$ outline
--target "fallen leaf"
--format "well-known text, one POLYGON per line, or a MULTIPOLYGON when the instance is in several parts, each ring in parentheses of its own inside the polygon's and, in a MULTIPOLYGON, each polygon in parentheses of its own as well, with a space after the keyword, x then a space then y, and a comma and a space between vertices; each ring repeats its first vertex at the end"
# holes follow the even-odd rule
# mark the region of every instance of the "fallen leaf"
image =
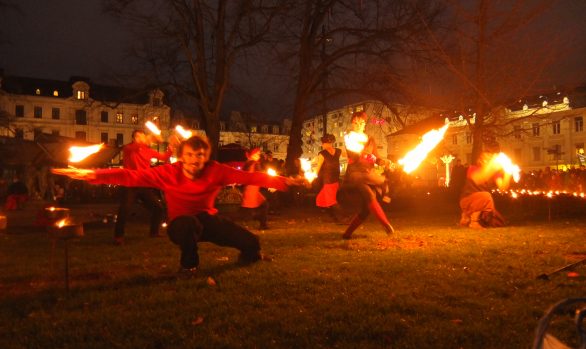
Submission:
POLYGON ((207 280, 207 284, 210 286, 216 286, 217 284, 216 282, 212 277, 208 276, 207 280))
POLYGON ((203 324, 204 320, 204 318, 200 316, 198 316, 198 317, 193 320, 192 320, 191 324, 195 326, 203 324))

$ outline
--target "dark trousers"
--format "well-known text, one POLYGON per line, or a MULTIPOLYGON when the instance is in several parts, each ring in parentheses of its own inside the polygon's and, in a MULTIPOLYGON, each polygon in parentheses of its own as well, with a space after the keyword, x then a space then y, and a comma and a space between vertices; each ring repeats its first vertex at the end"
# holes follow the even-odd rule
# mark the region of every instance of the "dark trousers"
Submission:
POLYGON ((269 211, 269 205, 267 201, 265 201, 259 206, 255 208, 249 208, 241 207, 242 211, 243 211, 246 218, 251 217, 259 222, 260 229, 267 229, 267 218, 269 211))
POLYGON ((250 263, 258 261, 261 257, 260 252, 260 244, 257 236, 248 230, 225 218, 215 215, 210 215, 207 213, 199 213, 201 214, 190 216, 180 216, 176 218, 169 224, 168 233, 170 240, 179 246, 181 253, 180 265, 184 268, 191 268, 199 266, 198 242, 210 242, 221 246, 232 247, 237 249, 241 252, 240 261, 244 263, 250 263))
POLYGON ((140 199, 143 205, 149 210, 151 215, 150 220, 150 235, 155 236, 159 234, 159 230, 163 219, 164 210, 161 197, 158 191, 152 188, 126 187, 121 187, 121 199, 115 226, 115 237, 120 237, 124 236, 124 232, 126 221, 131 210, 137 199, 140 199))

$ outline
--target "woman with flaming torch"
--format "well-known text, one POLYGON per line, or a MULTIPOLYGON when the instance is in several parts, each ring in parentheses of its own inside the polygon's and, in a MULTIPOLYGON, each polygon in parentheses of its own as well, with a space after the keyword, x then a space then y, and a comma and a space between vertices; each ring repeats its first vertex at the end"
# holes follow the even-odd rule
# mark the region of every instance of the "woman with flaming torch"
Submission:
POLYGON ((286 191, 290 185, 303 185, 304 181, 257 172, 251 173, 238 170, 209 159, 211 147, 206 138, 196 135, 180 143, 178 150, 179 162, 139 170, 119 169, 100 169, 96 170, 80 169, 52 169, 53 173, 87 181, 93 184, 114 184, 132 187, 149 187, 163 190, 167 203, 167 209, 169 221, 168 234, 171 241, 178 245, 181 251, 180 266, 180 274, 187 276, 195 275, 199 263, 198 242, 211 242, 221 246, 233 247, 240 250, 240 263, 253 263, 266 258, 261 254, 258 236, 241 226, 219 215, 214 205, 217 195, 222 187, 231 184, 256 185, 286 191))
POLYGON ((350 224, 343 235, 343 239, 350 239, 354 231, 363 223, 370 213, 373 213, 378 220, 382 225, 388 235, 392 234, 394 230, 382 208, 378 202, 376 196, 376 192, 382 193, 382 187, 385 183, 385 178, 374 171, 374 164, 388 166, 388 161, 380 157, 377 151, 377 147, 373 138, 369 137, 364 131, 368 117, 365 112, 355 112, 352 116, 351 121, 353 130, 345 136, 345 142, 348 161, 348 165, 343 185, 340 191, 339 201, 344 205, 356 204, 354 200, 358 197, 362 200, 360 210, 358 214, 352 218, 350 224))
MULTIPOLYGON (((267 223, 267 219, 269 207, 267 200, 260 192, 260 187, 256 185, 246 185, 244 188, 241 206, 243 210, 250 211, 251 215, 254 219, 259 221, 259 229, 263 230, 268 228, 267 223)), ((246 156, 248 160, 242 169, 247 172, 261 172, 261 162, 260 164, 261 150, 258 148, 253 148, 246 152, 246 156)), ((276 173, 269 168, 267 172, 270 175, 276 175, 276 173)))
POLYGON ((460 225, 469 227, 475 229, 482 229, 486 226, 496 227, 506 225, 503 216, 497 211, 490 191, 495 185, 501 190, 505 190, 509 187, 511 176, 515 181, 519 181, 519 168, 511 162, 509 158, 503 153, 496 154, 489 152, 483 152, 480 156, 476 165, 472 165, 468 168, 466 180, 461 193, 460 200, 461 214, 460 225))

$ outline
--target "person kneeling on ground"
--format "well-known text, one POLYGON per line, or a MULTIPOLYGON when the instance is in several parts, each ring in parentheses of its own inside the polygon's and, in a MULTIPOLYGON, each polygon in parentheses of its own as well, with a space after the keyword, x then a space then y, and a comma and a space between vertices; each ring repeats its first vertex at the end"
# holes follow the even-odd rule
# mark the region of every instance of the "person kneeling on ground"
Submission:
POLYGON ((468 168, 466 180, 462 190, 459 203, 461 211, 460 225, 469 227, 475 229, 482 229, 486 227, 495 227, 504 226, 505 222, 503 217, 496 209, 493 198, 490 191, 495 185, 501 190, 506 190, 510 182, 510 175, 504 172, 493 160, 496 154, 488 152, 483 152, 479 158, 476 165, 473 165, 468 168))
POLYGON ((302 185, 304 180, 269 175, 261 172, 244 172, 210 160, 211 147, 207 139, 196 135, 184 141, 179 145, 178 152, 179 162, 173 163, 142 170, 112 169, 86 170, 82 169, 52 169, 53 173, 87 181, 93 184, 115 184, 124 186, 157 188, 163 191, 166 199, 169 220, 168 233, 170 240, 180 248, 181 252, 180 262, 181 268, 179 272, 193 274, 199 265, 198 243, 204 241, 235 248, 240 251, 239 261, 244 264, 253 263, 263 259, 258 237, 250 231, 219 215, 214 205, 215 199, 222 187, 231 184, 256 185, 284 191, 291 185, 302 185))

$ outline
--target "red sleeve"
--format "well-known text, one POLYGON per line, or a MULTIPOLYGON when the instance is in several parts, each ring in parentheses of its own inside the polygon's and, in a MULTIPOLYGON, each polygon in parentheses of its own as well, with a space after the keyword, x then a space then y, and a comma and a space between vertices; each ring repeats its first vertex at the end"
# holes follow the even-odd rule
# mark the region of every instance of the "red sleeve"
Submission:
POLYGON ((221 185, 239 184, 246 185, 254 185, 269 188, 274 188, 281 191, 285 191, 289 188, 286 183, 286 178, 281 176, 271 176, 263 172, 245 172, 219 163, 215 165, 217 168, 216 172, 220 180, 221 185))
POLYGON ((159 166, 143 170, 115 169, 99 169, 95 171, 97 179, 89 181, 92 184, 113 184, 131 187, 149 187, 162 189, 164 184, 166 183, 165 179, 169 174, 169 168, 173 165, 167 165, 163 166, 159 166))

